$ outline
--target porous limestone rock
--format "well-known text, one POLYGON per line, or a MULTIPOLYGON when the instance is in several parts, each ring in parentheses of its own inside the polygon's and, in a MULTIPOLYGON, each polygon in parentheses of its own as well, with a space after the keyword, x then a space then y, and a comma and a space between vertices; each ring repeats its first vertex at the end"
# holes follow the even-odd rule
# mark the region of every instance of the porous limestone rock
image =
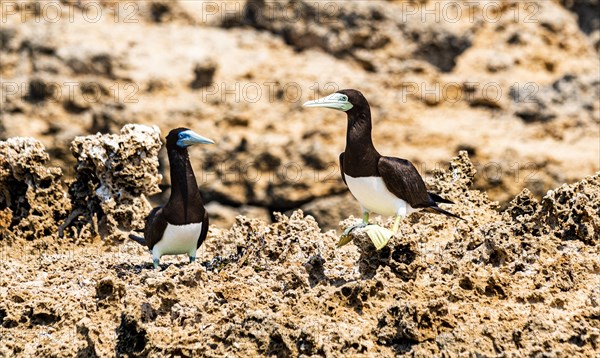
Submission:
POLYGON ((11 242, 20 239, 30 240, 46 238, 57 238, 58 226, 64 219, 70 207, 70 203, 62 188, 62 170, 49 164, 49 156, 40 142, 34 138, 14 137, 4 141, 0 141, 0 240, 11 242))
POLYGON ((72 141, 71 150, 77 161, 76 168, 76 179, 70 186, 69 190, 73 204, 73 217, 83 217, 83 221, 78 220, 78 226, 97 223, 97 229, 102 236, 111 236, 117 234, 120 229, 126 231, 144 228, 144 219, 151 208, 145 197, 160 192, 158 185, 163 180, 158 171, 158 153, 161 147, 160 130, 156 127, 130 124, 123 127, 119 134, 100 134, 77 137, 72 141))

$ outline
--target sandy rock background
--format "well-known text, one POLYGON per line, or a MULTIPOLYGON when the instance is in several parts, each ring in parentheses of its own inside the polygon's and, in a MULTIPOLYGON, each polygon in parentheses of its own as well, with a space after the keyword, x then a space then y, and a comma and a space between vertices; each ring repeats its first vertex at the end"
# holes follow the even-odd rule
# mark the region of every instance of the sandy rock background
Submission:
POLYGON ((162 1, 2 2, 0 36, 1 115, 0 128, 0 253, 2 268, 0 314, 0 355, 108 356, 337 355, 555 355, 594 356, 598 351, 600 192, 597 173, 600 169, 600 25, 597 0, 511 2, 365 1, 255 1, 242 2, 162 1), (427 179, 431 189, 458 202, 453 210, 466 219, 465 223, 429 215, 406 217, 396 238, 383 251, 375 253, 359 232, 354 244, 335 250, 339 232, 361 213, 340 179, 337 159, 344 146, 345 116, 334 111, 302 109, 301 103, 343 88, 359 88, 372 104, 375 146, 383 153, 411 159, 427 179), (123 238, 129 230, 140 230, 145 212, 169 196, 168 162, 161 142, 169 130, 184 125, 216 141, 217 145, 191 149, 191 158, 213 225, 198 265, 186 265, 181 257, 166 258, 161 272, 152 272, 148 252, 123 238))
MULTIPOLYGON (((424 174, 444 165, 462 148, 469 151, 480 172, 475 184, 504 206, 525 186, 538 198, 563 182, 573 182, 600 169, 599 145, 598 18, 590 15, 598 4, 597 0, 564 2, 413 2, 399 1, 315 2, 259 1, 217 3, 202 1, 95 2, 67 3, 21 2, 5 4, 2 37, 3 116, 0 137, 32 136, 47 147, 52 162, 73 179, 75 159, 69 149, 74 136, 100 133, 117 133, 128 122, 159 126, 163 137, 173 127, 186 126, 216 140, 217 146, 193 149, 192 158, 205 198, 222 212, 214 222, 227 228, 236 214, 251 211, 263 217, 301 207, 312 214, 327 211, 331 201, 347 201, 336 162, 345 142, 345 118, 340 112, 302 109, 302 102, 342 88, 359 88, 365 93, 373 108, 375 142, 381 152, 404 157, 416 163, 424 174)), ((340 213, 316 216, 323 227, 334 228, 346 215, 340 213)), ((153 199, 156 204, 168 196, 168 176, 164 176, 162 195, 153 199)), ((161 152, 161 174, 169 172, 165 152, 161 152)), ((343 210, 355 213, 356 205, 347 205, 343 210)))

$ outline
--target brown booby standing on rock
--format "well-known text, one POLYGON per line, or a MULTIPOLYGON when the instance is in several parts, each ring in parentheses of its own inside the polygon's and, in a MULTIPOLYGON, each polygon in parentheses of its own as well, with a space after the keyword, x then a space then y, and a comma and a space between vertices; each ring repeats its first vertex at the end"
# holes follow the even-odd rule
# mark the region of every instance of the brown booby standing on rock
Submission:
POLYGON ((346 229, 338 246, 342 246, 350 241, 350 232, 356 227, 367 227, 367 233, 378 250, 383 248, 398 229, 398 225, 401 218, 417 211, 424 210, 443 214, 461 219, 456 215, 442 209, 436 203, 443 203, 452 204, 452 202, 432 193, 428 193, 424 181, 410 161, 393 157, 386 157, 379 154, 373 144, 371 134, 372 128, 370 106, 360 91, 350 89, 340 91, 318 100, 306 102, 304 107, 321 107, 339 110, 347 113, 348 125, 345 151, 340 154, 340 167, 343 181, 360 204, 363 212, 363 222, 359 224, 346 229), (369 212, 387 216, 397 216, 392 231, 377 225, 368 225, 369 212))
POLYGON ((209 222, 208 215, 204 207, 200 193, 189 158, 187 147, 197 144, 215 144, 212 140, 205 138, 186 128, 178 128, 170 131, 167 137, 167 149, 170 166, 171 190, 170 197, 167 203, 152 210, 145 220, 144 238, 131 234, 130 238, 143 245, 147 246, 152 252, 154 268, 158 268, 161 256, 166 255, 188 254, 190 262, 195 262, 196 252, 207 236, 209 222))

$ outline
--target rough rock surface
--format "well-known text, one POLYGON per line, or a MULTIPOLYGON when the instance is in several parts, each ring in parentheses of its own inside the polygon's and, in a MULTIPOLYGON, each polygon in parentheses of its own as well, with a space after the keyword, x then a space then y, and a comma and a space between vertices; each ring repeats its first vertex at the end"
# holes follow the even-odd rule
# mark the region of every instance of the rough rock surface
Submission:
MULTIPOLYGON (((402 60, 417 58, 428 62, 443 72, 450 72, 456 64, 456 58, 471 45, 472 28, 481 21, 463 21, 459 24, 439 21, 439 7, 437 10, 438 16, 431 16, 423 22, 423 17, 414 15, 411 11, 419 9, 417 4, 392 4, 379 1, 343 3, 321 1, 272 1, 252 0, 246 1, 241 14, 224 18, 223 25, 227 27, 248 25, 260 30, 266 30, 282 38, 288 44, 299 50, 319 48, 335 56, 353 60, 370 72, 388 72, 402 60)), ((431 10, 436 13, 435 5, 431 10)))
MULTIPOLYGON (((38 251, 26 245, 2 251, 0 292, 5 299, 0 302, 1 355, 8 356, 109 356, 113 355, 142 356, 300 356, 391 356, 405 354, 413 356, 471 355, 478 356, 596 356, 599 352, 600 279, 597 246, 600 199, 599 174, 557 189, 538 202, 527 190, 518 195, 503 213, 484 193, 471 189, 476 172, 465 151, 444 170, 437 170, 429 185, 457 202, 451 208, 466 221, 430 214, 414 214, 402 221, 399 232, 382 251, 375 251, 364 233, 355 229, 353 243, 336 250, 337 236, 334 231, 322 232, 314 219, 298 211, 289 217, 277 214, 273 224, 240 216, 229 230, 213 228, 199 253, 199 263, 187 264, 185 257, 166 257, 159 271, 153 270, 148 251, 128 241, 110 252, 96 245, 73 247, 66 245, 54 252, 38 251)), ((342 228, 354 222, 350 219, 342 223, 342 228)), ((393 223, 378 219, 383 226, 393 223)))
MULTIPOLYGON (((597 0, 515 1, 190 1, 27 1, 3 2, 0 36, 0 140, 0 184, 0 356, 396 356, 598 356, 600 350, 599 207, 600 133, 598 112, 600 35, 597 0), (336 250, 339 232, 321 230, 351 225, 360 214, 339 177, 338 156, 344 147, 345 117, 339 112, 301 108, 302 103, 341 88, 359 88, 368 98, 372 107, 374 142, 382 154, 408 158, 426 177, 429 188, 457 202, 451 209, 467 221, 419 213, 404 219, 396 237, 378 253, 358 229, 353 243, 336 250), (165 257, 160 273, 153 270, 148 250, 130 241, 97 240, 98 233, 120 239, 122 229, 139 228, 149 206, 143 198, 157 191, 161 173, 166 184, 152 204, 162 204, 168 194, 168 164, 156 129, 150 129, 140 142, 133 133, 117 133, 131 122, 158 127, 163 133, 183 125, 217 141, 217 145, 189 150, 196 175, 215 220, 196 264, 188 265, 184 257, 165 257), (272 211, 292 212, 299 207, 317 217, 272 215, 272 211), (58 5, 61 17, 49 21, 58 5), (60 182, 70 185, 67 196, 60 182)), ((373 217, 374 221, 391 226, 389 219, 373 217)))
POLYGON ((600 124, 600 104, 597 102, 600 97, 600 78, 593 76, 588 76, 585 78, 580 78, 570 75, 566 75, 551 85, 541 89, 538 93, 532 93, 526 90, 526 85, 515 88, 511 88, 510 94, 515 104, 515 114, 519 117, 528 122, 535 121, 550 121, 555 119, 561 115, 567 116, 570 120, 571 125, 576 126, 580 125, 585 122, 600 124), (529 98, 522 98, 525 96, 529 98))
POLYGON ((539 220, 543 220, 553 235, 564 240, 578 240, 583 242, 588 245, 597 246, 600 242, 600 206, 598 192, 600 185, 600 174, 596 174, 595 176, 589 177, 576 184, 570 185, 565 185, 553 191, 550 191, 548 195, 542 199, 540 211, 538 215, 539 220))
POLYGON ((62 187, 62 169, 49 165, 50 158, 43 145, 35 139, 19 137, 0 142, 0 241, 4 245, 20 240, 46 239, 52 240, 57 238, 57 231, 59 226, 65 218, 70 209, 70 203, 62 187))
POLYGON ((237 216, 240 215, 269 222, 271 219, 271 213, 261 207, 247 206, 243 206, 239 208, 235 208, 220 204, 216 200, 204 205, 210 217, 210 224, 219 227, 231 227, 236 221, 237 216))
POLYGON ((77 177, 70 186, 69 191, 73 205, 71 218, 82 222, 79 226, 94 223, 92 232, 109 238, 121 231, 126 231, 143 229, 145 217, 151 209, 146 197, 158 193, 162 177, 158 172, 158 153, 162 144, 158 127, 150 127, 142 125, 125 125, 119 134, 95 135, 75 138, 70 148, 77 161, 76 168, 77 177))
MULTIPOLYGON (((600 169, 598 139, 599 38, 597 0, 475 2, 471 1, 277 1, 194 1, 98 2, 103 15, 95 19, 94 4, 60 1, 55 6, 36 1, 19 1, 7 6, 0 34, 2 93, 0 137, 30 136, 39 139, 57 165, 67 174, 76 163, 69 150, 73 137, 98 133, 117 133, 127 123, 157 125, 163 133, 183 125, 218 141, 215 147, 192 150, 193 167, 200 176, 206 199, 241 213, 244 206, 259 206, 268 211, 288 211, 303 207, 326 206, 324 199, 334 201, 347 191, 339 177, 338 157, 344 146, 345 120, 343 114, 331 111, 301 108, 302 103, 341 88, 359 88, 372 104, 375 144, 382 153, 406 158, 416 163, 425 175, 442 166, 461 149, 468 149, 479 172, 474 184, 506 208, 511 199, 526 187, 539 201, 547 191, 564 183, 574 183, 600 169), (46 21, 56 7, 63 9, 56 21, 46 21)), ((339 218, 334 216, 318 219, 327 227, 336 227, 339 218)), ((162 174, 168 173, 168 166, 163 157, 162 174)), ((156 197, 155 206, 166 198, 156 197)))
POLYGON ((561 0, 561 3, 576 14, 579 26, 584 33, 589 34, 600 31, 600 20, 597 15, 600 11, 600 1, 596 0, 561 0))

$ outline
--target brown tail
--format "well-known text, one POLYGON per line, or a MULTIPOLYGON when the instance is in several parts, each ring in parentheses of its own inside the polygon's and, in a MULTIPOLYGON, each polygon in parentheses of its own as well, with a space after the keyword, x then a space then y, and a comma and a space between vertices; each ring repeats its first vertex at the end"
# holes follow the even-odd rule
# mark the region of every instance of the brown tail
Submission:
POLYGON ((459 219, 465 221, 467 221, 466 220, 459 216, 443 209, 437 206, 432 206, 428 208, 431 211, 435 213, 441 214, 459 219))
POLYGON ((438 195, 434 193, 428 193, 430 197, 434 202, 439 203, 453 204, 455 203, 438 195))
POLYGON ((147 246, 144 238, 133 234, 129 234, 129 238, 135 241, 143 246, 147 246))

